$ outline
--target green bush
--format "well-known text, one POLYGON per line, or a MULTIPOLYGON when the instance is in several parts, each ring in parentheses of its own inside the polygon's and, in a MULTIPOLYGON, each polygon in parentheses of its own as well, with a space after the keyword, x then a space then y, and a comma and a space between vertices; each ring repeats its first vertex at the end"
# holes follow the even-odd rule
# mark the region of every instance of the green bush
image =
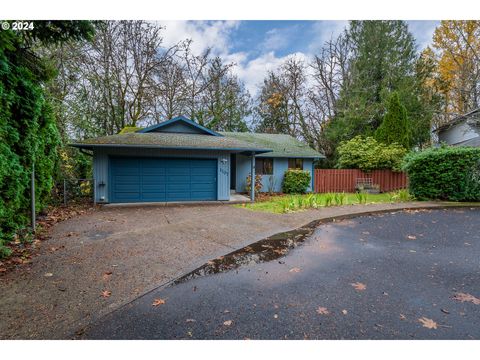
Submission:
POLYGON ((289 194, 302 194, 306 192, 310 184, 311 180, 311 176, 308 171, 298 170, 287 170, 284 175, 283 186, 283 192, 289 194))
POLYGON ((356 137, 346 142, 342 142, 338 148, 339 157, 336 168, 356 169, 360 169, 367 172, 378 169, 391 169, 395 171, 400 171, 403 158, 407 152, 403 147, 397 144, 386 145, 377 141, 371 137, 356 136, 356 137))
POLYGON ((431 148, 424 151, 409 154, 405 159, 403 167, 408 174, 409 180, 409 189, 411 194, 419 199, 435 199, 457 201, 480 201, 480 148, 464 147, 443 147, 439 148, 431 148))
POLYGON ((43 93, 42 85, 36 73, 25 65, 26 60, 22 57, 23 52, 15 50, 20 46, 18 38, 14 33, 3 30, 0 34, 0 258, 7 256, 11 253, 5 245, 9 243, 20 229, 25 229, 29 222, 30 202, 30 179, 33 167, 35 165, 36 199, 37 211, 47 205, 53 183, 53 175, 57 166, 57 148, 60 140, 52 110, 43 93))

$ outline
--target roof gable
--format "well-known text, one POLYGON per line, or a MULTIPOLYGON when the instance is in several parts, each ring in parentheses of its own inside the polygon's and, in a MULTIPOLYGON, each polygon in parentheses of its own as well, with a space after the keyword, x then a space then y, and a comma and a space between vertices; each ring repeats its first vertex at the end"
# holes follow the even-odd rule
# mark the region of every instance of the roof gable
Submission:
POLYGON ((170 133, 193 134, 201 135, 218 136, 224 136, 199 124, 183 116, 179 116, 166 121, 159 124, 148 127, 136 132, 141 133, 170 133))

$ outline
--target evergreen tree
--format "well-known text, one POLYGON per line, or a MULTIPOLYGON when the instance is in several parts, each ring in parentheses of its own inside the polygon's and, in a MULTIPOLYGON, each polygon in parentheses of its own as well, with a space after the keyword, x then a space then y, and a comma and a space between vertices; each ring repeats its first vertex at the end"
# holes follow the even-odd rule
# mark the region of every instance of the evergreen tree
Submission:
POLYGON ((6 30, 0 31, 0 258, 9 255, 10 250, 4 245, 10 241, 18 230, 28 224, 28 216, 30 209, 30 176, 35 165, 36 197, 37 210, 43 208, 48 202, 58 159, 57 150, 60 140, 52 109, 45 95, 44 85, 49 79, 50 72, 43 59, 33 51, 34 45, 46 45, 68 40, 70 33, 72 39, 88 38, 93 28, 88 22, 58 22, 39 23, 31 32, 6 30))
POLYGON ((376 140, 388 145, 396 143, 402 146, 406 149, 410 149, 412 141, 412 137, 411 128, 406 109, 401 103, 397 92, 393 92, 388 100, 387 112, 384 117, 383 121, 376 131, 375 136, 376 140))
POLYGON ((420 144, 428 139, 431 115, 427 110, 428 104, 424 103, 420 95, 423 78, 417 73, 418 63, 418 57, 414 39, 405 21, 351 21, 347 35, 352 45, 352 55, 350 61, 348 80, 343 83, 337 105, 336 117, 332 119, 326 127, 326 137, 336 145, 342 140, 348 140, 357 135, 372 136, 381 123, 384 117, 387 100, 392 92, 397 92, 416 131, 415 143, 420 144))

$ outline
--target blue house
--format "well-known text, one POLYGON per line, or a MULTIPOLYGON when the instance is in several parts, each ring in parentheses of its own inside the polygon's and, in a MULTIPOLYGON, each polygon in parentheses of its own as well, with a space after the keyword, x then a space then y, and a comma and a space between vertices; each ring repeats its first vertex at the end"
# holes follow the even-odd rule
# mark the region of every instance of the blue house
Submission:
MULTIPOLYGON (((184 117, 178 117, 153 126, 132 132, 84 140, 70 145, 89 151, 93 155, 94 191, 95 200, 100 203, 115 203, 230 200, 231 192, 246 193, 246 179, 251 172, 262 175, 262 191, 280 192, 285 171, 289 169, 302 169, 313 174, 313 160, 325 157, 291 136, 278 134, 215 132, 184 117)), ((313 188, 313 177, 309 191, 313 188)))

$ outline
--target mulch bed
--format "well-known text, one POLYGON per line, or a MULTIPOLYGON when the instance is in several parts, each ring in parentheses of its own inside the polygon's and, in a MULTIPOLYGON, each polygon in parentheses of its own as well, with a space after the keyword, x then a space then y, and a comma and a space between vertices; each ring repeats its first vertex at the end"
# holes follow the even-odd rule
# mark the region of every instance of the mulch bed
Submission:
POLYGON ((66 206, 54 206, 47 209, 43 214, 38 215, 36 224, 37 230, 34 235, 28 234, 24 235, 18 234, 13 242, 7 245, 12 250, 12 254, 7 258, 0 260, 0 277, 23 266, 30 264, 32 257, 37 254, 42 243, 50 238, 50 229, 56 224, 67 219, 93 211, 97 208, 90 203, 76 203, 66 206))

